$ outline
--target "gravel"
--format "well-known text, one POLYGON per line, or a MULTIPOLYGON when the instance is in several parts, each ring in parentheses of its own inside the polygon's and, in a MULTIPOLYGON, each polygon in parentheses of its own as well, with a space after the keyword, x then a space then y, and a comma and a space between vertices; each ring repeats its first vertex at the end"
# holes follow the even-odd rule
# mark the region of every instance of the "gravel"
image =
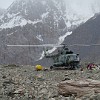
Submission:
MULTIPOLYGON (((100 70, 94 70, 90 71, 86 69, 85 68, 82 72, 80 69, 76 70, 56 70, 36 71, 34 66, 29 66, 31 65, 25 66, 14 66, 16 65, 2 66, 1 64, 0 69, 0 100, 80 100, 80 99, 73 97, 65 97, 61 95, 58 94, 58 89, 57 85, 61 82, 66 80, 75 79, 89 79, 100 80, 100 70)), ((95 95, 83 97, 83 100, 100 100, 100 94, 95 94, 95 95)))

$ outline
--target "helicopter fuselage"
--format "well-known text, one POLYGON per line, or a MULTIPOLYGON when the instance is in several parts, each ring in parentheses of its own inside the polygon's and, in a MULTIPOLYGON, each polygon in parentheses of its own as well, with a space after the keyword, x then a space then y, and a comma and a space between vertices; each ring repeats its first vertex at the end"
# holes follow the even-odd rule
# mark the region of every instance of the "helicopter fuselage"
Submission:
POLYGON ((63 47, 60 51, 59 50, 57 54, 50 54, 45 56, 48 58, 52 58, 54 62, 52 66, 50 67, 51 69, 54 68, 58 68, 62 67, 68 69, 74 69, 79 67, 80 59, 79 58, 79 54, 75 54, 67 48, 65 47, 63 47))

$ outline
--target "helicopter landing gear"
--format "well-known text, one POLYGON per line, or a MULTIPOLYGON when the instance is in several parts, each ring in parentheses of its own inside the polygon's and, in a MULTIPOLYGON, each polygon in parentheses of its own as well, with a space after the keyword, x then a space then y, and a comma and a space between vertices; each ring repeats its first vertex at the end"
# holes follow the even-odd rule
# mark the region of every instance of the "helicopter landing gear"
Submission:
POLYGON ((77 68, 77 63, 73 62, 72 61, 69 65, 71 70, 76 70, 77 68))
POLYGON ((75 66, 71 66, 71 70, 75 70, 77 68, 75 66))
POLYGON ((52 66, 50 66, 51 71, 54 67, 52 66))

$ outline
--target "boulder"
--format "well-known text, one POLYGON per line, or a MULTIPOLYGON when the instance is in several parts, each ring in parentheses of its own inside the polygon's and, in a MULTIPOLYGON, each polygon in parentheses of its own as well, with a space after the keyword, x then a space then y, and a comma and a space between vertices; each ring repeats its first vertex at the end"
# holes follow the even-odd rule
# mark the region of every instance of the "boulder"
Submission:
POLYGON ((67 96, 73 96, 74 95, 76 97, 82 97, 88 94, 91 94, 100 93, 100 81, 90 79, 86 79, 82 80, 83 79, 79 80, 69 80, 62 82, 58 84, 58 92, 60 95, 67 96))

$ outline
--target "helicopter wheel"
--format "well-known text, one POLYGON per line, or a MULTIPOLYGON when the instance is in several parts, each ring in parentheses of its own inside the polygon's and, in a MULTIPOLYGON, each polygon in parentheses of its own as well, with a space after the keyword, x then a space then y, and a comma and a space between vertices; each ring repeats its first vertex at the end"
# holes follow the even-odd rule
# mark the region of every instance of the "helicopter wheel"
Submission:
POLYGON ((53 68, 53 66, 50 66, 51 71, 53 68))
POLYGON ((72 70, 75 70, 75 66, 70 66, 71 71, 72 70))

